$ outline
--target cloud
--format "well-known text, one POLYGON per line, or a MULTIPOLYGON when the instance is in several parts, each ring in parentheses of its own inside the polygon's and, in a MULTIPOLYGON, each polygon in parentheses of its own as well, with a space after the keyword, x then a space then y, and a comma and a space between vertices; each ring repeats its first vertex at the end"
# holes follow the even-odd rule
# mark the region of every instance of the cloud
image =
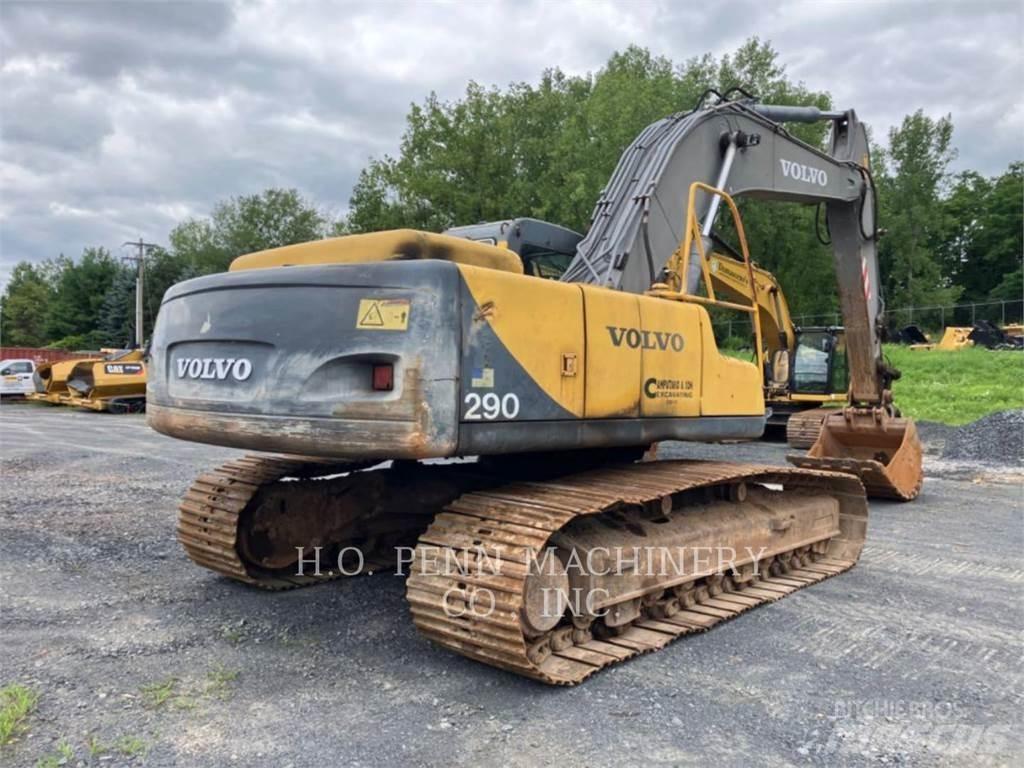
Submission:
POLYGON ((837 106, 854 106, 880 139, 907 113, 921 107, 932 116, 953 113, 960 167, 995 174, 1023 155, 1024 111, 1012 94, 1020 91, 1022 11, 1019 2, 827 2, 799 0, 766 3, 750 0, 704 5, 669 2, 340 2, 181 2, 55 3, 3 1, 0 12, 0 280, 21 259, 36 261, 96 244, 113 248, 138 235, 159 243, 182 217, 207 215, 216 201, 273 186, 295 186, 336 215, 344 210, 355 179, 369 157, 396 150, 409 104, 435 91, 444 98, 457 98, 469 80, 502 86, 518 80, 534 80, 550 65, 577 75, 598 69, 613 51, 635 42, 678 61, 710 51, 720 57, 754 34, 773 43, 792 77, 832 94, 837 106))

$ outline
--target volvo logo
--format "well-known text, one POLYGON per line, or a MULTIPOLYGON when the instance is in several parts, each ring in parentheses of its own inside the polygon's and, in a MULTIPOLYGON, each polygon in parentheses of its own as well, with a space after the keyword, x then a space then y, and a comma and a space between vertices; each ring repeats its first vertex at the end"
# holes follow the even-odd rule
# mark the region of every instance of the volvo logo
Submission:
POLYGON ((178 358, 176 362, 176 372, 178 378, 217 380, 226 380, 229 376, 237 381, 245 381, 251 376, 253 368, 252 362, 246 358, 178 358))
POLYGON ((606 326, 613 345, 617 347, 625 345, 630 348, 639 349, 682 352, 684 348, 684 337, 679 333, 644 330, 633 328, 606 326))
POLYGON ((781 165, 783 176, 799 181, 818 185, 823 187, 827 185, 828 177, 825 170, 802 164, 785 159, 780 158, 779 161, 781 165))

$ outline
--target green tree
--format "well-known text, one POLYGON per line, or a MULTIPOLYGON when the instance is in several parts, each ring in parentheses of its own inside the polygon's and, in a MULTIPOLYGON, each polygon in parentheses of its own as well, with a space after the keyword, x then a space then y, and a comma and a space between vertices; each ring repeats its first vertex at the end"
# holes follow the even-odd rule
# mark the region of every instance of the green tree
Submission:
POLYGON ((943 234, 950 229, 943 218, 941 202, 951 179, 948 168, 956 153, 952 145, 953 121, 949 115, 935 120, 918 110, 889 132, 889 148, 880 159, 882 174, 875 177, 879 190, 881 226, 888 231, 879 244, 880 262, 887 290, 888 302, 891 307, 945 305, 955 302, 962 291, 943 270, 940 246, 943 234))
POLYGON ((169 235, 170 249, 182 272, 202 274, 224 271, 235 257, 256 251, 319 239, 326 234, 326 221, 323 215, 295 189, 272 189, 257 194, 235 197, 216 205, 210 219, 189 219, 176 226, 169 235))
POLYGON ((85 248, 78 262, 62 257, 49 266, 55 274, 53 299, 48 305, 44 326, 46 337, 63 346, 81 346, 94 347, 103 344, 103 335, 99 330, 100 314, 107 292, 119 270, 124 269, 105 248, 98 247, 85 248))
MULTIPOLYGON (((185 255, 188 251, 183 250, 181 256, 173 249, 174 233, 171 234, 172 250, 159 247, 150 249, 147 254, 145 272, 144 309, 145 338, 149 338, 164 295, 169 288, 175 284, 202 274, 199 267, 185 255)), ((209 272, 220 271, 216 262, 211 259, 206 264, 209 272)), ((195 261, 202 263, 201 258, 195 261)))
POLYGON ((201 274, 224 271, 234 257, 227 250, 226 246, 216 232, 213 222, 209 219, 187 219, 172 230, 168 237, 170 248, 165 254, 176 264, 175 269, 179 271, 189 265, 201 274))
POLYGON ((15 265, 0 304, 0 337, 5 345, 34 347, 43 346, 47 342, 46 329, 46 321, 47 309, 52 298, 53 291, 43 271, 30 263, 22 261, 15 265))
POLYGON ((97 331, 102 335, 102 345, 108 347, 129 348, 135 345, 135 332, 136 278, 135 271, 122 265, 116 272, 106 292, 100 311, 97 331))
POLYGON ((234 258, 251 252, 320 239, 328 233, 328 221, 314 204, 302 197, 297 190, 270 188, 258 194, 235 197, 217 204, 209 218, 190 218, 177 225, 169 234, 169 248, 152 248, 147 255, 145 297, 145 319, 148 338, 164 293, 175 283, 202 275, 226 271, 234 258))
POLYGON ((993 299, 1019 300, 1021 296, 1021 261, 1024 248, 1024 162, 1013 162, 1001 176, 988 179, 973 171, 965 172, 957 176, 949 195, 942 205, 943 222, 946 226, 938 250, 942 257, 942 267, 953 281, 964 287, 964 301, 983 301, 993 299))
MULTIPOLYGON (((753 38, 719 61, 709 54, 678 65, 635 45, 612 55, 600 72, 582 77, 569 77, 555 68, 544 72, 538 84, 514 83, 502 91, 470 83, 461 99, 444 103, 434 94, 410 108, 398 156, 372 159, 360 175, 351 197, 349 214, 335 229, 339 233, 408 227, 437 230, 453 225, 520 216, 535 216, 585 232, 596 202, 624 150, 648 124, 670 114, 690 109, 705 89, 713 86, 723 91, 741 84, 771 103, 831 106, 830 96, 789 80, 771 45, 753 38)), ((819 244, 813 233, 813 207, 742 201, 744 220, 754 258, 780 273, 796 307, 805 312, 830 311, 835 305, 834 292, 821 290, 821 284, 834 281, 830 252, 819 244)), ((822 124, 792 126, 795 135, 815 145, 823 143, 826 126, 822 124)), ((719 223, 728 235, 732 228, 724 216, 719 223)))

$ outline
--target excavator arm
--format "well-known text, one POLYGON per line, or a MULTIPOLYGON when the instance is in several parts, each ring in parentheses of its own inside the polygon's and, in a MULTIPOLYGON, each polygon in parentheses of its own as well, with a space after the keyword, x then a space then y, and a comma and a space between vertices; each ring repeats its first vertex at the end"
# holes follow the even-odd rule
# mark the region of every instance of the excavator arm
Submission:
MULTIPOLYGON (((912 420, 900 418, 892 403, 891 380, 899 375, 884 362, 881 343, 883 305, 879 289, 875 190, 870 173, 867 133, 854 111, 823 111, 813 107, 763 105, 746 98, 669 116, 648 126, 625 151, 595 207, 591 227, 562 279, 639 293, 669 288, 685 298, 696 296, 702 276, 710 274, 702 259, 712 251, 712 231, 722 195, 825 205, 831 237, 840 304, 845 330, 850 380, 848 408, 825 420, 819 438, 807 455, 790 457, 798 465, 857 473, 872 494, 911 500, 921 487, 921 449, 912 420), (824 152, 794 137, 781 123, 830 121, 829 148, 824 152), (698 238, 689 230, 694 215, 699 223, 698 238)), ((755 318, 763 314, 756 276, 752 272, 755 318)))
MULTIPOLYGON (((882 303, 879 291, 874 192, 870 177, 867 134, 853 110, 825 112, 813 107, 772 106, 735 101, 688 113, 675 114, 648 126, 625 152, 594 209, 592 225, 562 280, 591 283, 642 294, 663 277, 663 271, 684 237, 686 222, 685 202, 693 182, 711 183, 731 196, 825 204, 832 239, 841 308, 846 329, 851 375, 851 403, 865 405, 884 405, 888 380, 881 349, 880 322, 882 303), (779 122, 814 122, 824 120, 832 122, 829 150, 824 152, 795 138, 779 122)), ((710 235, 721 198, 698 191, 696 207, 706 241, 704 250, 710 254, 710 235)), ((702 264, 693 257, 684 283, 691 294, 696 290, 702 264)))

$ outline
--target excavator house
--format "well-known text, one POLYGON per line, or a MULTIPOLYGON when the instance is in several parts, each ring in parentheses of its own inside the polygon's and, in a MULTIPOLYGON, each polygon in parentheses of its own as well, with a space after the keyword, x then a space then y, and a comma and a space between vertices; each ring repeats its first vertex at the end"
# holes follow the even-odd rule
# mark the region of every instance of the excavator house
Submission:
POLYGON ((164 297, 151 347, 146 418, 154 430, 183 439, 256 451, 199 476, 179 506, 178 537, 192 561, 225 576, 265 589, 291 589, 395 563, 395 547, 415 547, 406 588, 413 621, 427 637, 462 655, 551 684, 572 685, 600 670, 850 569, 860 556, 867 526, 867 494, 911 500, 921 485, 920 449, 912 422, 897 415, 888 385, 894 375, 881 356, 875 213, 865 131, 853 111, 831 112, 721 98, 651 124, 625 152, 596 206, 587 236, 531 219, 457 228, 441 234, 402 230, 341 237, 241 256, 227 272, 178 283, 164 297), (849 363, 848 405, 826 419, 816 446, 792 468, 684 460, 642 461, 657 441, 733 442, 760 437, 767 419, 756 289, 750 303, 717 298, 708 267, 716 216, 732 216, 750 286, 756 284, 734 196, 825 204, 833 243, 849 363), (716 347, 709 310, 716 307, 752 317, 759 365, 725 356, 716 347), (790 136, 785 121, 830 121, 830 148, 823 152, 790 136), (672 557, 672 568, 651 568, 656 552, 732 551, 727 567, 702 558, 672 557), (607 568, 607 552, 638 553, 607 568), (324 569, 308 566, 315 551, 324 569))

